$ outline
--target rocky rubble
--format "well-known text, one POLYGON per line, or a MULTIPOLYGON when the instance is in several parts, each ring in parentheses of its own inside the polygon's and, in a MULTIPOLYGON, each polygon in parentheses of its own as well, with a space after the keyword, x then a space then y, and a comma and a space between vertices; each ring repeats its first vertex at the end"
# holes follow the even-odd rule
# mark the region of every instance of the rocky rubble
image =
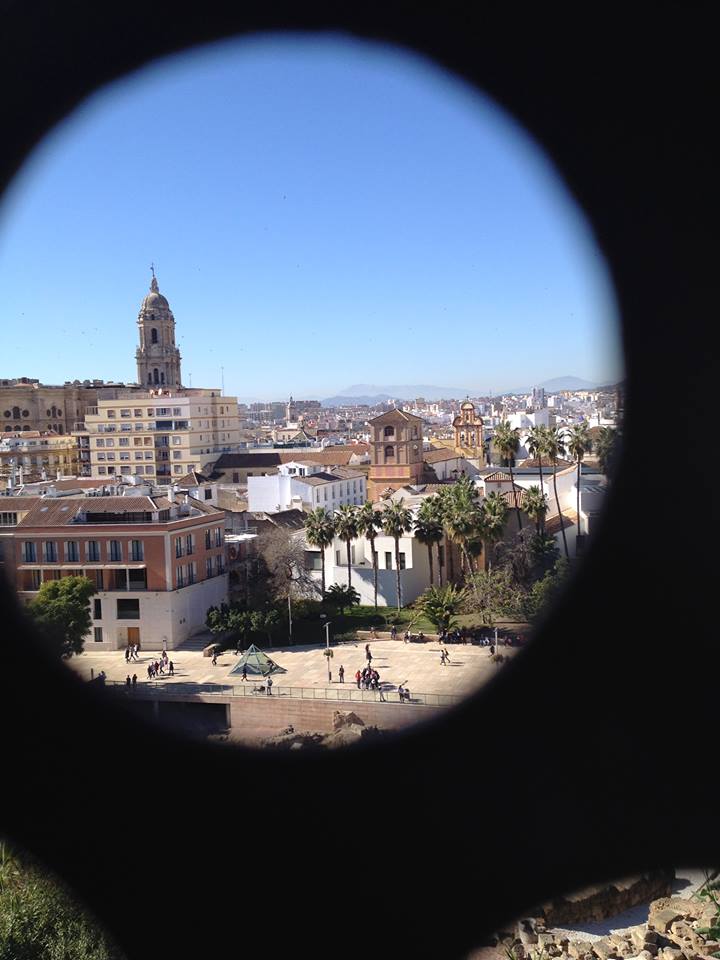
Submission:
POLYGON ((278 735, 263 740, 263 746, 278 749, 288 749, 295 750, 312 747, 334 748, 351 744, 364 739, 381 737, 382 733, 377 727, 365 725, 364 721, 351 711, 335 711, 333 718, 333 731, 329 733, 306 731, 296 731, 291 726, 278 735))
POLYGON ((712 902, 671 896, 657 899, 650 904, 647 922, 592 941, 572 938, 565 933, 557 933, 547 926, 544 917, 525 918, 517 922, 513 930, 500 932, 496 937, 496 949, 517 960, 544 960, 565 955, 572 960, 705 960, 720 950, 720 942, 708 939, 700 930, 711 926, 718 908, 712 902))

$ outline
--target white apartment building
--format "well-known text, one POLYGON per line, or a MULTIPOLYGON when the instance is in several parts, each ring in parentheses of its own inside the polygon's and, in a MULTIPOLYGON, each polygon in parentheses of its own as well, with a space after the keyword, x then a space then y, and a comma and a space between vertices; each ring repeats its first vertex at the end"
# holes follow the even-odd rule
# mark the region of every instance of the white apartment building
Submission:
POLYGON ((89 447, 91 476, 102 478, 120 475, 141 475, 150 481, 167 482, 196 470, 217 459, 222 453, 235 452, 239 444, 239 421, 236 398, 222 396, 221 391, 209 389, 174 388, 174 389, 120 392, 119 398, 98 401, 97 407, 87 409, 85 423, 89 447))
POLYGON ((266 476, 248 476, 248 509, 252 512, 274 513, 293 508, 311 510, 320 506, 333 513, 341 505, 362 505, 367 499, 366 477, 363 473, 342 467, 334 467, 328 473, 320 463, 298 460, 279 465, 278 474, 266 476))

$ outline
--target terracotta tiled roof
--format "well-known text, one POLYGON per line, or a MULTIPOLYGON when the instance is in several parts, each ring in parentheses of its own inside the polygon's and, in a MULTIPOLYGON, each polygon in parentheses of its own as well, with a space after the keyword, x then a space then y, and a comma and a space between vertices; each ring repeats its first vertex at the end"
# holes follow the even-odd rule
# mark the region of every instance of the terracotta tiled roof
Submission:
POLYGON ((560 515, 556 514, 545 519, 545 530, 548 535, 553 536, 561 531, 564 526, 565 529, 577 524, 577 515, 575 511, 569 510, 563 512, 562 517, 562 524, 561 522, 560 515))
POLYGON ((0 512, 17 512, 19 513, 30 510, 38 504, 40 498, 37 496, 29 496, 22 495, 18 496, 0 496, 0 512))
POLYGON ((510 482, 511 478, 509 474, 502 471, 495 471, 495 472, 488 474, 483 477, 486 482, 510 482))
MULTIPOLYGON (((519 465, 524 468, 539 468, 539 458, 530 458, 521 462, 519 465)), ((562 470, 575 465, 570 461, 560 458, 557 462, 557 469, 562 470)), ((553 462, 546 457, 542 457, 542 465, 543 469, 553 469, 553 462)))
POLYGON ((463 455, 452 449, 446 448, 436 449, 423 452, 423 458, 426 463, 434 463, 458 459, 462 458, 463 455))

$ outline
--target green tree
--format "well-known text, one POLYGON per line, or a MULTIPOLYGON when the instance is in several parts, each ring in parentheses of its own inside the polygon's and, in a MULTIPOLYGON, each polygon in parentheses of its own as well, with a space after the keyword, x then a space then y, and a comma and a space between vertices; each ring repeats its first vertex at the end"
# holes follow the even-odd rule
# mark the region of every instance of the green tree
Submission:
POLYGON ((369 500, 358 509, 356 521, 357 525, 358 535, 365 536, 370 544, 372 557, 374 586, 374 606, 377 613, 378 575, 378 556, 375 547, 376 536, 382 525, 380 511, 374 509, 372 504, 369 500))
MULTIPOLYGON (((433 546, 438 544, 444 539, 444 528, 436 496, 424 500, 420 506, 415 522, 415 537, 419 542, 427 547, 428 554, 430 581, 431 588, 434 584, 433 555, 433 546)), ((441 571, 438 564, 439 576, 441 578, 441 571)))
POLYGON ((537 535, 540 535, 544 527, 544 519, 547 512, 547 499, 540 486, 532 485, 525 491, 524 504, 524 509, 530 518, 535 522, 537 535))
POLYGON ((516 617, 522 614, 525 594, 516 583, 510 566, 497 566, 489 570, 482 570, 472 574, 472 593, 468 594, 467 607, 469 611, 480 613, 484 625, 493 625, 495 617, 516 617))
POLYGON ((503 461, 509 470, 514 498, 514 503, 519 531, 522 532, 522 521, 518 498, 518 493, 515 487, 513 467, 520 444, 518 428, 512 428, 509 421, 503 421, 496 427, 493 441, 503 461))
POLYGON ((565 528, 564 518, 561 511, 556 481, 557 467, 558 459, 566 454, 563 434, 559 428, 554 428, 545 430, 543 449, 549 460, 553 466, 553 484, 556 503, 563 541, 565 555, 569 560, 569 553, 565 528))
POLYGON ((326 591, 325 564, 325 549, 332 544, 335 533, 334 521, 331 515, 322 507, 318 507, 307 515, 305 522, 305 535, 307 542, 310 546, 319 548, 321 557, 321 592, 323 597, 326 591))
POLYGON ((462 608, 467 596, 466 590, 457 588, 453 585, 447 585, 443 587, 430 586, 414 605, 438 630, 448 630, 457 625, 457 621, 453 618, 462 608))
POLYGON ((97 592, 94 584, 87 577, 69 576, 41 584, 38 594, 30 603, 27 609, 38 628, 48 639, 57 650, 61 657, 66 659, 72 656, 83 652, 84 640, 91 630, 92 624, 89 605, 90 598, 97 592))
POLYGON ((463 476, 444 493, 443 502, 443 524, 449 540, 458 546, 468 576, 473 570, 470 552, 477 549, 478 540, 481 540, 483 517, 477 497, 477 489, 470 479, 463 476))
POLYGON ((326 595, 327 602, 338 610, 341 616, 344 615, 345 609, 360 604, 361 596, 354 587, 341 584, 332 584, 329 588, 326 595))
MULTIPOLYGON (((545 450, 547 427, 540 425, 536 425, 531 428, 526 443, 527 448, 532 458, 537 458, 538 462, 540 485, 540 489, 544 494, 543 475, 543 466, 542 462, 545 450)), ((545 518, 543 514, 541 518, 541 530, 544 530, 544 522, 545 518)))
POLYGON ((282 618, 279 612, 272 608, 265 611, 256 611, 252 612, 250 620, 251 620, 252 629, 258 632, 263 632, 267 635, 268 645, 272 645, 272 637, 273 631, 280 623, 282 618))
POLYGON ((610 427, 601 427, 596 444, 596 449, 599 465, 602 472, 606 478, 611 479, 615 472, 619 455, 619 450, 621 437, 617 429, 610 427))
POLYGON ((253 628, 252 613, 245 609, 239 604, 222 604, 219 608, 214 606, 209 608, 206 615, 206 624, 213 634, 231 633, 236 642, 244 646, 247 635, 253 628))
POLYGON ((576 544, 580 537, 580 498, 581 476, 581 464, 586 454, 592 452, 592 440, 589 434, 588 422, 584 421, 573 426, 566 431, 565 438, 566 446, 569 453, 577 463, 577 475, 576 486, 577 506, 576 510, 577 516, 577 527, 576 544))
POLYGON ((531 589, 525 603, 525 611, 529 620, 535 621, 542 617, 557 599, 561 593, 568 578, 569 566, 567 558, 560 558, 551 570, 541 579, 536 582, 531 589))
POLYGON ((413 526, 413 520, 411 512, 403 506, 403 499, 401 498, 397 501, 388 500, 384 505, 381 514, 383 534, 393 538, 395 546, 395 553, 397 588, 397 610, 401 610, 402 604, 400 558, 399 543, 401 536, 411 531, 413 526))
POLYGON ((358 537, 357 518, 357 509, 354 505, 344 504, 337 509, 334 518, 335 535, 345 543, 346 547, 346 556, 348 579, 348 588, 352 588, 351 573, 351 544, 358 537))

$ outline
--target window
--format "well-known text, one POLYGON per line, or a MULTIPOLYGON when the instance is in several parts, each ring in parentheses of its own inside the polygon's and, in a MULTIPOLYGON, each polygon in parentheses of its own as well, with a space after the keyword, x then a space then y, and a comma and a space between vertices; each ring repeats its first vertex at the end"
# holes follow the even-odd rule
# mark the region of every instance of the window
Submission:
POLYGON ((205 530, 205 546, 206 550, 211 549, 212 545, 212 534, 210 529, 205 530))
POLYGON ((233 483, 239 483, 239 473, 237 472, 233 472, 233 483))
POLYGON ((45 542, 43 546, 44 547, 43 554, 44 554, 43 558, 44 562, 57 562, 57 544, 53 542, 45 542))
POLYGON ((120 541, 115 540, 111 540, 109 544, 109 557, 110 561, 122 561, 122 547, 120 541))
POLYGON ((186 535, 186 550, 188 557, 194 553, 194 538, 192 534, 186 535))
POLYGON ((210 578, 213 577, 213 558, 209 556, 206 560, 206 578, 210 578))
POLYGON ((97 438, 96 445, 98 448, 106 446, 105 445, 105 440, 101 438, 97 438))
POLYGON ((177 445, 181 444, 182 440, 183 439, 179 436, 173 436, 172 439, 172 443, 173 445, 177 445))
POLYGON ((106 440, 106 447, 114 447, 114 439, 110 438, 106 440))
POLYGON ((183 566, 178 566, 176 570, 176 587, 180 588, 184 587, 185 583, 185 574, 183 566))
POLYGON ((17 513, 13 512, 0 512, 0 526, 13 526, 17 525, 17 513))
POLYGON ((144 543, 140 540, 131 540, 131 560, 136 561, 144 561, 144 543))
POLYGON ((98 466, 98 474, 101 475, 106 475, 106 469, 104 466, 100 466, 99 468, 98 466))
POLYGON ((111 409, 107 411, 107 417, 110 419, 114 419, 116 416, 116 411, 111 409))
POLYGON ((131 415, 131 410, 126 408, 120 410, 120 414, 121 418, 129 418, 131 415))
POLYGON ((389 552, 385 552, 385 569, 392 569, 392 553, 388 551, 389 552))
POLYGON ((406 569, 405 554, 404 552, 399 552, 399 569, 402 570, 406 569))
POLYGON ((174 468, 174 473, 177 474, 182 474, 183 472, 183 467, 180 465, 175 465, 174 468))
POLYGON ((215 546, 218 547, 222 546, 223 542, 223 533, 222 528, 218 527, 215 530, 215 546))
POLYGON ((197 576, 197 566, 195 562, 193 562, 188 565, 187 571, 188 573, 188 584, 192 584, 195 583, 197 576))
POLYGON ((99 643, 103 643, 103 631, 102 627, 94 627, 94 642, 99 643))
POLYGON ((204 500, 210 500, 212 496, 212 490, 207 488, 204 492, 204 500))
POLYGON ((145 451, 144 456, 146 461, 147 460, 152 460, 154 459, 154 455, 152 451, 145 451))
POLYGON ((182 412, 182 409, 178 407, 173 407, 172 410, 173 416, 180 416, 182 412))
POLYGON ((385 448, 385 458, 386 460, 390 459, 394 459, 395 455, 395 450, 393 446, 387 445, 385 448))
POLYGON ((153 344, 157 344, 158 342, 158 333, 156 328, 152 328, 151 331, 151 343, 153 344))
POLYGON ((127 447, 131 444, 129 438, 120 437, 119 442, 119 446, 123 447, 127 447))
POLYGON ((67 561, 74 562, 79 562, 79 543, 76 541, 68 541, 65 545, 65 557, 67 561))
POLYGON ((176 450, 177 451, 173 451, 173 459, 178 460, 182 458, 182 451, 176 450))
POLYGON ((106 457, 107 461, 113 461, 115 460, 115 456, 113 453, 109 453, 106 457))
POLYGON ((102 601, 96 598, 93 602, 93 619, 98 620, 102 620, 102 601))
POLYGON ((140 619, 140 603, 139 599, 117 599, 117 620, 127 619, 136 620, 140 619))
POLYGON ((182 537, 177 537, 175 541, 175 557, 178 558, 184 556, 183 541, 182 537))
POLYGON ((130 460, 130 454, 126 452, 121 452, 120 455, 120 460, 126 462, 130 460))
POLYGON ((136 438, 133 438, 133 445, 138 447, 142 446, 142 438, 138 437, 134 437, 136 438))
POLYGON ((135 417, 142 417, 142 409, 139 409, 135 408, 133 412, 135 417))
POLYGON ((99 541, 88 541, 86 545, 87 551, 87 558, 89 562, 99 562, 100 556, 99 541))
POLYGON ((383 433, 384 438, 394 438, 394 427, 390 426, 385 426, 383 433))
POLYGON ((32 590, 39 590, 42 582, 42 575, 40 570, 32 570, 30 573, 30 581, 32 590))
POLYGON ((103 452, 97 454, 97 460, 100 461, 105 461, 106 459, 106 454, 103 452))

